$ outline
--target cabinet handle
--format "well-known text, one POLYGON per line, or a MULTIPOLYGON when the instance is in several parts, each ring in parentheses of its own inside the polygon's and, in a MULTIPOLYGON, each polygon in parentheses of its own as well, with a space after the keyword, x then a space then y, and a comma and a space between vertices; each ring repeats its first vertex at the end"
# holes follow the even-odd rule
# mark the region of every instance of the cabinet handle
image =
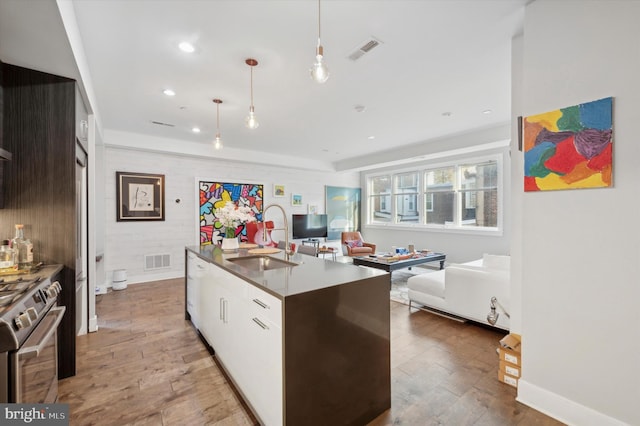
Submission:
POLYGON ((265 309, 270 309, 269 305, 265 304, 265 303, 258 299, 253 299, 253 302, 257 304, 261 307, 265 309))
POLYGON ((255 317, 251 319, 263 329, 268 330, 269 328, 268 326, 258 319, 258 318, 255 317))
POLYGON ((223 309, 224 311, 223 300, 225 299, 221 298, 219 300, 219 318, 220 320, 224 320, 224 314, 223 309))
POLYGON ((223 322, 226 323, 228 322, 227 312, 228 302, 226 299, 224 300, 223 301, 224 315, 223 322))

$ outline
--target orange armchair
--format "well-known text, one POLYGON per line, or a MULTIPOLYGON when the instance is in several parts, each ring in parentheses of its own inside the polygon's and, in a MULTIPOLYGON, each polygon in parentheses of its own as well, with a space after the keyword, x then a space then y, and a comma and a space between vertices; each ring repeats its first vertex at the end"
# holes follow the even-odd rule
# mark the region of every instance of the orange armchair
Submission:
POLYGON ((356 231, 351 232, 341 232, 341 243, 346 249, 346 254, 353 257, 358 256, 365 256, 370 254, 374 254, 376 249, 376 245, 371 243, 364 242, 360 232, 356 231))

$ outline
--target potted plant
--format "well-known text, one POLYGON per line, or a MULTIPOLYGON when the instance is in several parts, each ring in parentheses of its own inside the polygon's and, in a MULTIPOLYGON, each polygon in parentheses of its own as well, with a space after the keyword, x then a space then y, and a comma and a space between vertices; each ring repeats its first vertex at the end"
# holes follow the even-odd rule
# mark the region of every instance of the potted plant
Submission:
POLYGON ((239 249, 239 242, 236 232, 239 226, 248 222, 252 222, 256 220, 250 207, 246 206, 238 206, 228 200, 223 207, 215 209, 214 215, 221 225, 221 228, 224 229, 224 238, 222 239, 221 248, 225 251, 235 251, 239 249))

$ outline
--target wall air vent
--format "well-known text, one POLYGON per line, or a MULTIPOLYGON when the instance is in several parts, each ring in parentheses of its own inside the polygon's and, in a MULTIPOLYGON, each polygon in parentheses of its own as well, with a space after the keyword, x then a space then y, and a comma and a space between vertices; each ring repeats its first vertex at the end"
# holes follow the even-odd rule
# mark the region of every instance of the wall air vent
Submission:
POLYGON ((176 125, 167 123, 156 121, 151 121, 152 124, 161 125, 159 126, 175 127, 175 126, 176 125))
POLYGON ((373 37, 371 37, 364 41, 351 53, 347 56, 350 60, 355 61, 359 59, 367 53, 368 53, 373 49, 383 43, 380 40, 373 37))
POLYGON ((171 268, 171 258, 170 254, 155 254, 151 255, 144 255, 144 270, 154 270, 166 268, 171 268))

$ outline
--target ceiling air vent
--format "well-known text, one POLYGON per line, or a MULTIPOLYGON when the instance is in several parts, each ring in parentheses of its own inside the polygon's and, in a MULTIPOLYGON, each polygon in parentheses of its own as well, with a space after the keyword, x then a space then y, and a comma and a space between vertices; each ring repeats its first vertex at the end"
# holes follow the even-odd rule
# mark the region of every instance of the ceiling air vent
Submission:
POLYGON ((353 52, 348 55, 348 58, 354 61, 358 60, 360 58, 382 43, 381 41, 371 36, 370 38, 362 42, 359 47, 356 48, 353 52))
POLYGON ((167 123, 156 121, 151 121, 152 124, 161 125, 159 126, 175 127, 175 126, 176 125, 167 123))

